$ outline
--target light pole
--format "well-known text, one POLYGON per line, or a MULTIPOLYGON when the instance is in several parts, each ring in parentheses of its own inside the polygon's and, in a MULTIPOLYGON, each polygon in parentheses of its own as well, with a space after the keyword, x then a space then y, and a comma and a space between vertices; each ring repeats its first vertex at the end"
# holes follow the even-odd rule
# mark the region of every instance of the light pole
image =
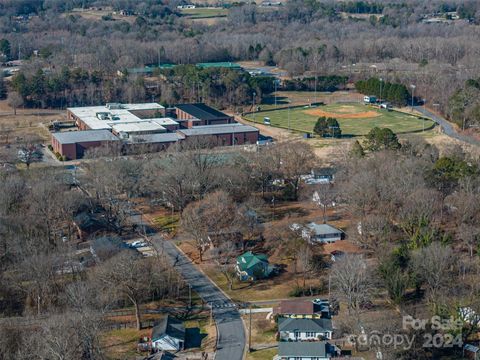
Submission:
POLYGON ((255 122, 255 100, 256 92, 253 92, 252 99, 252 104, 253 118, 253 122, 255 122))
POLYGON ((288 128, 289 132, 291 130, 290 123, 290 103, 289 101, 288 108, 288 128))
POLYGON ((413 85, 413 84, 409 86, 412 88, 412 93, 411 106, 411 110, 413 113, 414 97, 414 93, 416 86, 417 85, 413 85))
POLYGON ((424 110, 423 125, 423 133, 425 130, 425 122, 426 106, 426 101, 427 101, 425 98, 421 101, 423 101, 424 110))
POLYGON ((278 79, 274 78, 274 100, 275 108, 277 108, 277 93, 276 95, 277 89, 277 80, 278 79))
POLYGON ((383 79, 381 78, 379 78, 380 84, 380 102, 382 102, 382 87, 383 79))

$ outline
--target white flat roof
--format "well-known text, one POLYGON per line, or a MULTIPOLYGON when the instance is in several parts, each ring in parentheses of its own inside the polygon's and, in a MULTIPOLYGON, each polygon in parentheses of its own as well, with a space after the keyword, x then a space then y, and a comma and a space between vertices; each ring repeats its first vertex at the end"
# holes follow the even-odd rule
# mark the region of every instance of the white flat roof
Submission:
POLYGON ((259 130, 252 126, 239 123, 234 123, 232 124, 206 125, 202 126, 195 126, 191 128, 185 129, 179 129, 180 132, 187 136, 205 135, 228 134, 250 132, 258 132, 259 130))
MULTIPOLYGON (((76 107, 68 108, 66 109, 86 124, 91 129, 111 129, 111 125, 108 123, 116 122, 120 122, 124 123, 129 122, 138 122, 143 120, 137 116, 130 112, 136 110, 161 110, 165 108, 161 105, 156 103, 143 103, 139 104, 117 104, 122 108, 108 108, 106 105, 102 106, 76 107), (97 117, 97 113, 108 113, 112 117, 116 119, 114 120, 110 119, 102 120, 97 117)), ((151 119, 143 119, 147 121, 151 119)))
POLYGON ((116 133, 123 132, 127 133, 144 132, 166 132, 166 128, 162 126, 155 121, 151 121, 145 120, 147 121, 129 122, 123 122, 119 123, 115 122, 108 123, 116 133))
POLYGON ((167 125, 178 125, 178 122, 174 120, 171 118, 154 118, 150 119, 147 119, 156 122, 160 125, 164 126, 167 125))

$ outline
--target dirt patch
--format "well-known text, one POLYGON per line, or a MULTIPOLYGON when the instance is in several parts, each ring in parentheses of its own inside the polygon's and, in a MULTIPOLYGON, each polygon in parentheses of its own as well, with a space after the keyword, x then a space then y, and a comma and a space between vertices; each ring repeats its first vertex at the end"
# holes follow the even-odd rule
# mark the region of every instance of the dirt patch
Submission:
POLYGON ((373 111, 359 112, 355 112, 356 110, 354 106, 350 106, 344 105, 339 108, 339 112, 330 112, 319 109, 313 109, 305 110, 304 113, 315 116, 321 116, 337 118, 359 119, 377 117, 381 115, 377 112, 373 111))

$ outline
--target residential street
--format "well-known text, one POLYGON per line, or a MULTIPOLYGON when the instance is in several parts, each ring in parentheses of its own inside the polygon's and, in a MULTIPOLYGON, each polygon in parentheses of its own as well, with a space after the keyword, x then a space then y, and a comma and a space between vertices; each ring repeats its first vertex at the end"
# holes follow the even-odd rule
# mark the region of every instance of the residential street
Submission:
MULTIPOLYGON (((212 306, 214 319, 216 323, 218 336, 217 345, 216 360, 242 360, 245 348, 245 337, 244 326, 239 313, 234 304, 230 299, 211 282, 209 278, 205 275, 170 241, 166 240, 158 233, 153 233, 149 237, 153 245, 159 253, 164 253, 194 291, 196 291, 203 300, 212 306)), ((139 226, 143 225, 140 215, 135 215, 131 217, 131 221, 139 226)))
POLYGON ((430 118, 442 127, 444 133, 449 136, 458 140, 474 145, 480 145, 480 141, 472 137, 460 134, 455 130, 452 124, 443 118, 430 111, 422 106, 415 106, 414 109, 424 115, 430 118))

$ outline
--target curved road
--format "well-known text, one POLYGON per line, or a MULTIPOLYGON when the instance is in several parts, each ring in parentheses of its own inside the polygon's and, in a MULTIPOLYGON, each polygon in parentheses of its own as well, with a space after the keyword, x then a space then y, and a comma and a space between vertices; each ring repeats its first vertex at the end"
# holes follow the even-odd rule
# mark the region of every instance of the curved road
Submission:
POLYGON ((426 109, 422 106, 415 106, 414 109, 425 116, 430 118, 442 127, 444 134, 451 137, 464 142, 474 145, 480 145, 480 141, 472 137, 460 134, 455 130, 452 124, 443 118, 430 111, 426 109))
MULTIPOLYGON (((246 342, 244 327, 243 322, 237 309, 231 299, 227 297, 224 293, 184 255, 171 241, 165 240, 160 234, 155 233, 153 229, 149 228, 151 232, 149 238, 153 245, 159 253, 164 253, 172 264, 179 272, 192 289, 197 292, 202 299, 212 307, 213 316, 217 326, 217 343, 216 360, 242 360, 244 353, 246 342)), ((138 214, 131 217, 131 221, 142 227, 142 220, 138 214)))

